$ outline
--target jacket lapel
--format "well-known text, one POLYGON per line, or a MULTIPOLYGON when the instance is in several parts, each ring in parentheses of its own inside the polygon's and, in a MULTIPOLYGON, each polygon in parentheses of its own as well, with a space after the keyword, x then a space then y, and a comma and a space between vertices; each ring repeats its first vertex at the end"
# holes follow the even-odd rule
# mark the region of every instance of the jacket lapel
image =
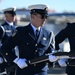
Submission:
POLYGON ((28 28, 28 33, 31 38, 35 40, 35 37, 33 29, 29 23, 28 28))
POLYGON ((41 27, 40 33, 38 38, 37 42, 38 44, 43 36, 43 29, 41 27))
MULTIPOLYGON (((35 36, 33 29, 30 24, 27 26, 29 28, 26 28, 28 33, 30 37, 34 40, 36 39, 35 36)), ((39 43, 43 36, 43 28, 41 28, 40 33, 38 38, 37 43, 39 43)))

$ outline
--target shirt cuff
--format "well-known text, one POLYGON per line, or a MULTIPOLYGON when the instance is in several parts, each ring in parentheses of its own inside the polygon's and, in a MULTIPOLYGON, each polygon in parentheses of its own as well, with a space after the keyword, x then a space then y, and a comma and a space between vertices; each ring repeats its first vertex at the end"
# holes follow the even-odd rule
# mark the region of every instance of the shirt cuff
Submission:
POLYGON ((20 59, 18 57, 12 62, 17 63, 17 61, 20 59))

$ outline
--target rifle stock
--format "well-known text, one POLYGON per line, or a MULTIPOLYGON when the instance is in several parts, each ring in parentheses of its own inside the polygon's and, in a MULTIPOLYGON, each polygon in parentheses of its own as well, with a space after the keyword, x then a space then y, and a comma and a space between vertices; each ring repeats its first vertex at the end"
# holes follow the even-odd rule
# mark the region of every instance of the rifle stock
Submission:
POLYGON ((35 64, 46 61, 48 60, 49 55, 44 55, 42 56, 41 56, 32 60, 28 61, 28 63, 32 65, 33 64, 35 64))

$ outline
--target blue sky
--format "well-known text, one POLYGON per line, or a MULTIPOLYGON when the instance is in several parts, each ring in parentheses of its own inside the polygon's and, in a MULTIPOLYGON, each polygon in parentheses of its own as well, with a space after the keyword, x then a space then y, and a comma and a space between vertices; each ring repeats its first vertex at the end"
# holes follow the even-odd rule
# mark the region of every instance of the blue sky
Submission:
POLYGON ((50 7, 49 8, 56 10, 58 12, 68 11, 72 11, 75 12, 75 0, 2 0, 2 2, 0 2, 0 10, 10 7, 16 6, 17 8, 26 7, 26 9, 29 5, 36 4, 46 4, 50 7))

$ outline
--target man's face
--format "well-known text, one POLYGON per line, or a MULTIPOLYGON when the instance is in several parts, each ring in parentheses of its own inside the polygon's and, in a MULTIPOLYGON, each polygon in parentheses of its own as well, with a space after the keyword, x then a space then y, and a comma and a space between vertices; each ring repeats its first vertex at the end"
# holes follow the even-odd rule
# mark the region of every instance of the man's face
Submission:
POLYGON ((48 17, 42 17, 42 15, 38 14, 34 14, 34 22, 36 26, 36 27, 43 26, 47 18, 48 17))
POLYGON ((13 22, 15 17, 8 13, 5 13, 5 20, 9 22, 13 22))

